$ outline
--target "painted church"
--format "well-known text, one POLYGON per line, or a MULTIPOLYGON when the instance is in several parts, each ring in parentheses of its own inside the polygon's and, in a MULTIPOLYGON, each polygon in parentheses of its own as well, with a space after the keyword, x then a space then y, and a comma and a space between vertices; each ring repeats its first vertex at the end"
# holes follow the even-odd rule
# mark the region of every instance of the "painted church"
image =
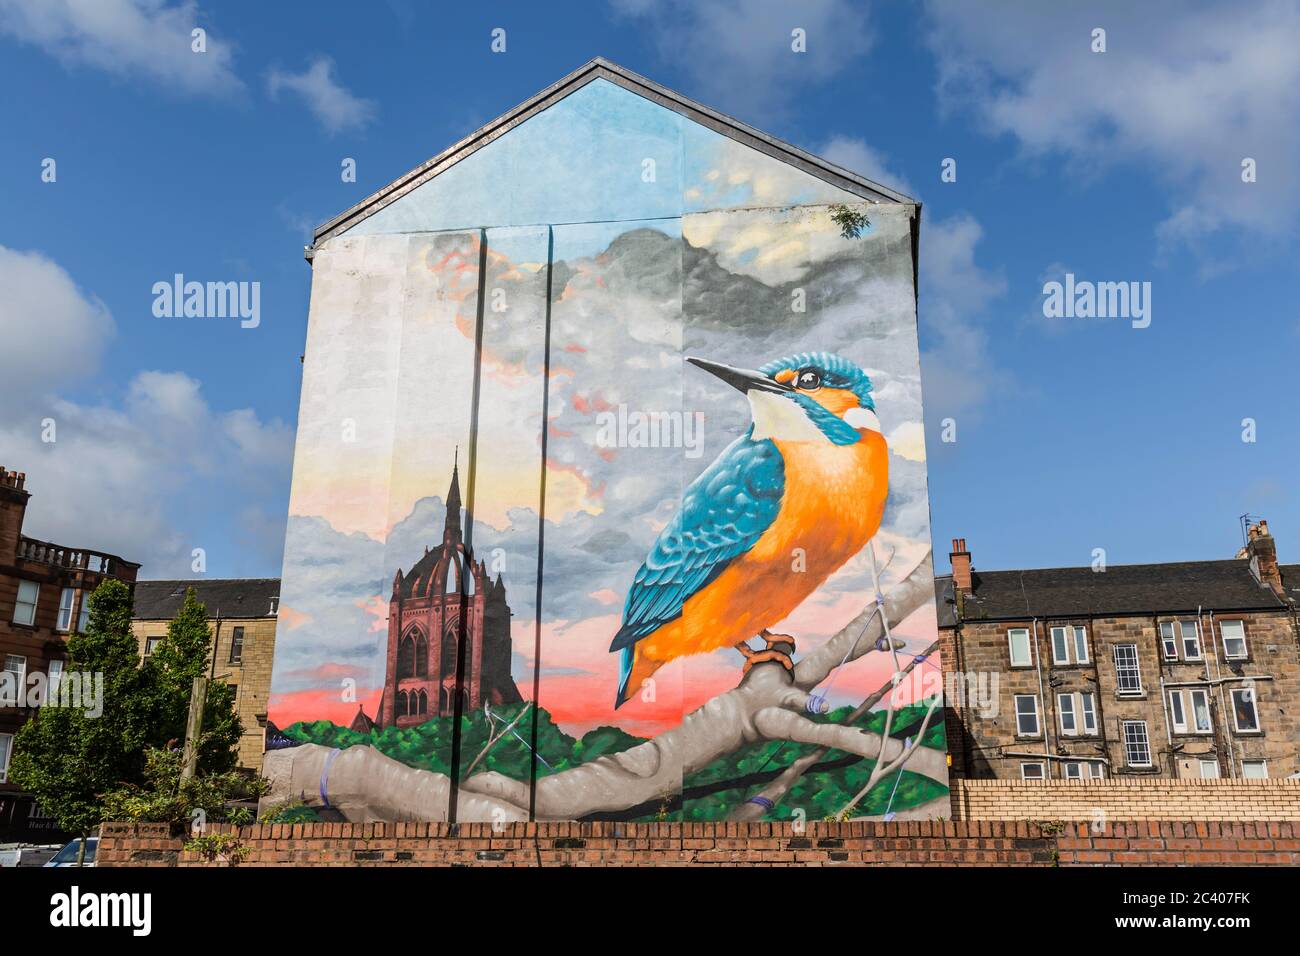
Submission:
POLYGON ((514 704, 522 699, 510 672, 511 656, 510 611, 500 573, 493 582, 483 561, 477 561, 463 540, 458 465, 454 466, 447 501, 442 543, 426 552, 405 574, 399 569, 395 576, 389 605, 386 680, 375 724, 382 728, 415 726, 435 717, 453 716, 457 689, 457 652, 463 646, 466 657, 460 687, 463 714, 490 705, 514 704))

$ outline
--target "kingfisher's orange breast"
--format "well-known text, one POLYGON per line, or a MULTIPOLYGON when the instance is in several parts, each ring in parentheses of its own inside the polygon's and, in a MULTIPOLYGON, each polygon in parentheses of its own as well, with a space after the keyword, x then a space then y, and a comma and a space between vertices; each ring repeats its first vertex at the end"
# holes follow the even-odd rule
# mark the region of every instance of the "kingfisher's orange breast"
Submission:
POLYGON ((737 559, 707 587, 684 603, 682 616, 639 641, 638 655, 657 662, 733 645, 781 622, 834 572, 862 550, 879 528, 888 492, 888 450, 882 434, 864 430, 862 441, 846 446, 775 442, 784 460, 784 491, 778 517, 751 549, 737 559))

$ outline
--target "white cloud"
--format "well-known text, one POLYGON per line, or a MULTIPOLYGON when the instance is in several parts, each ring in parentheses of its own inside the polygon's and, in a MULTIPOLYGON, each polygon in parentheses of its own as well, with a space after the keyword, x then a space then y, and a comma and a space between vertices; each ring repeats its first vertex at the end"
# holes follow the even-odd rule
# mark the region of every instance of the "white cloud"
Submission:
POLYGON ((905 176, 890 167, 884 155, 861 139, 837 135, 815 152, 828 161, 902 193, 916 197, 916 194, 905 176))
POLYGON ((989 337, 983 321, 988 306, 1007 292, 1006 279, 999 273, 991 272, 976 264, 975 251, 984 234, 981 225, 967 214, 923 225, 921 233, 920 272, 922 286, 919 304, 926 407, 943 418, 960 411, 973 412, 996 391, 1001 378, 991 355, 989 337))
POLYGON ((375 117, 375 105, 373 101, 358 97, 341 85, 335 77, 335 65, 330 58, 318 55, 302 73, 291 73, 274 68, 268 75, 268 91, 274 99, 283 89, 302 97, 310 111, 330 134, 363 127, 375 117))
POLYGON ((231 47, 212 31, 210 21, 192 0, 174 5, 158 0, 0 0, 0 31, 34 45, 68 65, 85 65, 120 76, 145 76, 168 87, 192 93, 225 93, 244 86, 232 69, 231 47), (191 32, 196 28, 207 29, 206 52, 193 52, 191 32))
POLYGON ((654 35, 661 56, 682 70, 692 79, 692 95, 704 102, 742 116, 767 121, 791 108, 802 83, 822 83, 834 77, 849 61, 868 52, 874 42, 864 5, 846 0, 806 0, 796 5, 783 0, 724 0, 707 4, 678 0, 611 0, 611 7, 625 16, 643 20, 654 35), (805 30, 807 53, 792 52, 792 30, 805 30))
POLYGON ((66 271, 39 252, 13 250, 0 245, 0 328, 5 329, 5 343, 0 352, 0 378, 10 396, 42 393, 74 381, 95 370, 104 346, 114 333, 114 325, 106 307, 96 298, 82 294, 66 271))
POLYGON ((992 16, 978 4, 929 0, 930 43, 939 60, 939 99, 947 110, 972 108, 992 134, 1012 133, 1029 155, 1063 154, 1073 175, 1089 176, 1121 162, 1141 167, 1167 186, 1171 213, 1156 229, 1162 246, 1185 244, 1201 249, 1212 236, 1248 231, 1252 237, 1282 238, 1293 232, 1300 203, 1300 10, 1290 0, 1255 0, 1190 4, 1161 2, 1094 7, 1053 4, 1021 5, 1014 17, 992 16), (1244 156, 1258 161, 1258 182, 1242 183, 1241 165, 1244 156), (1091 31, 1106 28, 1107 53, 1091 52, 1091 31))
MULTIPOLYGON (((33 494, 23 532, 32 537, 110 552, 145 565, 142 574, 151 577, 189 575, 191 548, 219 546, 202 538, 214 510, 233 497, 249 508, 260 507, 246 497, 274 498, 287 484, 292 456, 292 429, 279 420, 263 421, 250 409, 223 411, 211 407, 198 381, 179 371, 142 371, 128 381, 120 400, 74 401, 60 394, 68 385, 97 385, 102 346, 114 330, 109 310, 93 296, 82 295, 63 268, 41 254, 0 248, 0 326, 12 332, 0 357, 0 375, 7 387, 6 414, 0 424, 1 464, 28 474, 27 487, 33 494)), ((256 551, 228 562, 226 567, 278 568, 280 543, 246 512, 240 542, 256 551)))

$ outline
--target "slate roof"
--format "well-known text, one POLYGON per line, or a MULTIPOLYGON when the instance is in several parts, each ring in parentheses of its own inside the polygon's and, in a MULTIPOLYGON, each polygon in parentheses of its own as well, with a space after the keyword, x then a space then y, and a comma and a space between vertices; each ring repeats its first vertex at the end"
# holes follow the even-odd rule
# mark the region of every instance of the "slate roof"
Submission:
POLYGON ((1300 563, 1290 565, 1279 565, 1283 583, 1284 589, 1291 599, 1300 603, 1300 563))
POLYGON ((135 583, 133 618, 137 620, 171 620, 182 606, 187 588, 195 588, 198 599, 205 605, 210 618, 252 618, 272 616, 278 603, 281 581, 277 578, 246 579, 141 580, 135 583))
MULTIPOLYGON (((1202 608, 1216 611, 1281 609, 1286 606, 1271 589, 1260 584, 1250 572, 1247 560, 1234 559, 1153 564, 1110 566, 1102 573, 1087 567, 972 572, 972 594, 963 600, 963 619, 1009 620, 1187 612, 1202 608)), ((940 627, 951 627, 955 625, 952 576, 935 577, 940 627)), ((1290 567, 1290 579, 1300 598, 1300 566, 1283 566, 1284 582, 1290 567)))

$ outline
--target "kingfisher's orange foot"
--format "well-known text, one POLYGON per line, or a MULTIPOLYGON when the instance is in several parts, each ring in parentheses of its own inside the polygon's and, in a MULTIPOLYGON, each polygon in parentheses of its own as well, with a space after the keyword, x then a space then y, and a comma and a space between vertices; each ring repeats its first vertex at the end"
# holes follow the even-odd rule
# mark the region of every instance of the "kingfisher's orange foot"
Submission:
POLYGON ((792 636, 781 634, 777 634, 764 630, 759 636, 765 640, 767 646, 765 650, 754 651, 746 646, 742 652, 747 657, 743 670, 746 674, 754 664, 770 661, 776 661, 793 673, 794 665, 792 658, 795 651, 795 642, 792 636))

